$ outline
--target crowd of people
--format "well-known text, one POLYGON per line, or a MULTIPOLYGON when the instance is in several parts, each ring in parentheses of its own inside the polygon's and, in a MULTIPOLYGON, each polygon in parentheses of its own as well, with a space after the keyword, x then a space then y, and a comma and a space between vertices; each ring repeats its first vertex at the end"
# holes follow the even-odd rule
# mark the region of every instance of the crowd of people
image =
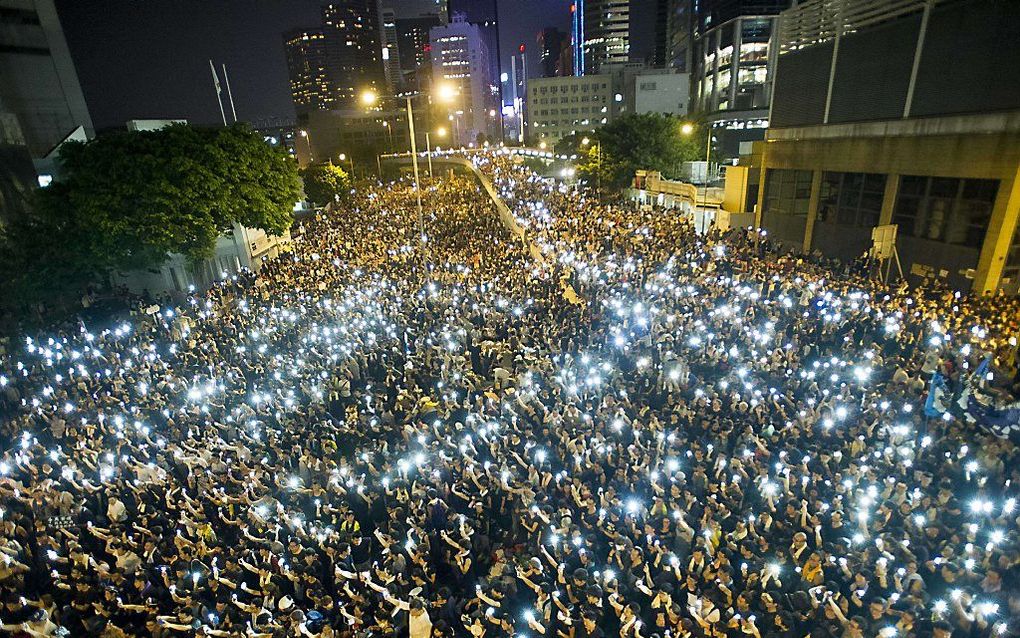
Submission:
POLYGON ((878 285, 848 267, 789 254, 748 228, 699 236, 682 214, 594 200, 590 194, 542 179, 500 152, 475 154, 475 166, 495 185, 516 221, 510 229, 472 177, 452 175, 426 183, 419 220, 414 189, 404 181, 360 189, 342 206, 301 224, 293 252, 151 315, 129 317, 103 329, 80 326, 27 336, 0 364, 0 631, 16 636, 251 636, 642 638, 977 638, 1020 634, 1020 522, 1017 447, 946 410, 933 417, 925 400, 935 371, 957 386, 979 371, 986 391, 1009 395, 1018 320, 1014 301, 878 285))

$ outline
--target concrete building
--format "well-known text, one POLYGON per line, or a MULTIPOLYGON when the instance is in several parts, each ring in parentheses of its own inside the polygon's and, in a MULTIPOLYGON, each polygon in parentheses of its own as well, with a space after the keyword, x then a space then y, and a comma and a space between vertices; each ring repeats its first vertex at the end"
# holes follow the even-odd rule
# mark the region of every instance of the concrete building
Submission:
MULTIPOLYGON (((495 80, 499 78, 502 69, 502 56, 499 25, 499 0, 446 0, 449 18, 451 22, 457 14, 463 14, 467 22, 477 25, 481 34, 481 38, 488 57, 488 76, 491 83, 495 84, 495 80)), ((513 5, 503 1, 504 8, 510 7, 512 11, 513 5)))
POLYGON ((800 250, 814 250, 845 259, 858 257, 870 247, 873 226, 897 224, 897 247, 903 267, 912 280, 935 279, 959 289, 1016 291, 1020 274, 1020 237, 1017 233, 1020 196, 1020 47, 1004 46, 1020 29, 1020 3, 973 0, 905 0, 892 3, 875 0, 810 0, 783 13, 774 99, 767 138, 738 166, 727 170, 727 181, 746 172, 744 196, 733 198, 776 238, 800 250))
POLYGON ((311 111, 332 109, 337 107, 338 94, 329 65, 329 58, 327 41, 323 29, 296 29, 283 35, 292 99, 296 112, 300 116, 311 111))
POLYGON ((692 57, 694 14, 692 0, 668 0, 667 4, 666 27, 666 66, 682 73, 690 72, 692 64, 691 55, 692 57))
POLYGON ((7 111, 0 100, 0 226, 10 220, 30 213, 32 194, 37 185, 36 172, 16 115, 7 111))
POLYGON ((573 11, 576 17, 576 36, 581 38, 580 55, 580 64, 575 57, 575 73, 579 75, 584 74, 600 74, 602 65, 628 62, 630 55, 630 0, 576 0, 573 11))
POLYGON ((540 51, 541 77, 560 77, 572 75, 572 64, 570 64, 570 43, 568 35, 554 27, 546 27, 539 32, 537 39, 540 51))
POLYGON ((398 39, 396 23, 396 15, 394 9, 383 9, 381 14, 383 38, 381 55, 388 91, 395 93, 401 91, 403 83, 400 68, 400 63, 398 39))
POLYGON ((768 122, 768 113, 778 54, 778 13, 791 5, 792 0, 700 0, 694 4, 693 20, 692 87, 694 110, 704 113, 715 128, 720 155, 724 158, 737 156, 740 142, 763 139, 768 122))
POLYGON ((614 96, 613 77, 609 75, 588 75, 548 78, 535 78, 529 81, 527 103, 529 143, 537 144, 543 141, 553 145, 563 137, 579 132, 590 131, 607 123, 612 119, 614 96))
POLYGON ((170 255, 163 264, 146 269, 114 274, 113 279, 115 284, 122 285, 137 294, 147 291, 152 294, 161 293, 186 293, 190 290, 200 290, 208 287, 216 281, 227 278, 239 272, 243 267, 257 272, 266 261, 289 249, 291 239, 289 231, 281 236, 269 236, 264 231, 251 229, 235 224, 232 230, 221 235, 217 240, 213 256, 196 264, 179 254, 170 255))
POLYGON ((355 107, 362 92, 369 89, 384 92, 387 87, 382 55, 382 27, 379 0, 335 0, 322 7, 323 31, 327 41, 328 64, 337 92, 337 105, 341 108, 355 107))
POLYGON ((417 79, 418 72, 423 69, 427 69, 429 78, 431 74, 431 49, 430 32, 432 28, 444 24, 437 15, 412 18, 396 18, 395 24, 397 36, 400 69, 406 86, 420 86, 411 83, 411 79, 417 79))
POLYGON ((44 157, 53 147, 79 126, 90 136, 94 135, 93 126, 57 13, 52 0, 0 0, 0 103, 3 111, 14 116, 29 154, 34 158, 44 157))
POLYGON ((690 99, 690 75, 686 73, 672 73, 666 69, 659 72, 638 74, 633 79, 633 83, 629 88, 633 94, 633 112, 638 114, 655 113, 678 116, 685 116, 688 112, 690 99))
POLYGON ((431 46, 432 78, 434 86, 442 83, 453 86, 458 94, 454 104, 449 108, 454 143, 466 145, 474 142, 480 134, 494 140, 498 131, 499 121, 496 109, 497 97, 493 94, 490 73, 490 53, 486 46, 481 27, 467 22, 464 14, 456 13, 448 24, 431 28, 430 32, 431 46))
MULTIPOLYGON (((304 118, 297 133, 295 149, 299 166, 329 161, 345 167, 345 161, 339 159, 342 154, 358 163, 370 162, 374 168, 377 153, 406 152, 409 146, 406 113, 402 108, 389 111, 350 109, 344 110, 321 111, 310 113, 304 118)), ((425 132, 430 130, 428 109, 415 109, 416 142, 423 151, 426 147, 425 132)))

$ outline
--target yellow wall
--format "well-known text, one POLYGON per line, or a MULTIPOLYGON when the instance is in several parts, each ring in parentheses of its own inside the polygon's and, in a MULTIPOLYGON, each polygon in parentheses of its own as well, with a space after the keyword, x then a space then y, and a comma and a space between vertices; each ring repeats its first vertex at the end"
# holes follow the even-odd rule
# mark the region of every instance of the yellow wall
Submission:
MULTIPOLYGON (((997 289, 1020 212, 1020 132, 852 137, 813 137, 809 139, 770 139, 763 150, 764 165, 749 169, 789 169, 887 174, 889 178, 882 210, 883 222, 888 223, 894 206, 899 175, 911 175, 999 180, 1000 184, 986 238, 982 246, 973 287, 979 292, 997 289)), ((727 202, 731 201, 729 172, 727 178, 727 202)), ((764 184, 759 191, 759 209, 765 192, 764 184)), ((805 237, 805 247, 810 246, 810 235, 805 237)), ((738 176, 734 175, 734 189, 736 194, 738 176)))
POLYGON ((747 212, 743 210, 746 197, 749 171, 749 166, 737 166, 730 166, 726 169, 724 193, 722 205, 723 210, 733 213, 747 212))

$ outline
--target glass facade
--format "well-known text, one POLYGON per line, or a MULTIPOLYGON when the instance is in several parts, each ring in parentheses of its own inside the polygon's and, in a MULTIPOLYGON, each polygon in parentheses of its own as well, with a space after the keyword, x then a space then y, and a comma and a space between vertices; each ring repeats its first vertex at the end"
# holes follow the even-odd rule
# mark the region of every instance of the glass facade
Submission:
POLYGON ((999 184, 999 180, 949 178, 921 176, 902 176, 892 222, 899 225, 899 233, 910 236, 949 244, 981 248, 989 223, 999 184))
POLYGON ((816 219, 819 221, 859 227, 873 227, 878 225, 879 221, 887 176, 883 174, 849 173, 838 172, 824 172, 821 183, 819 201, 816 219))
POLYGON ((764 202, 764 213, 807 217, 810 196, 812 172, 792 169, 767 169, 764 202))

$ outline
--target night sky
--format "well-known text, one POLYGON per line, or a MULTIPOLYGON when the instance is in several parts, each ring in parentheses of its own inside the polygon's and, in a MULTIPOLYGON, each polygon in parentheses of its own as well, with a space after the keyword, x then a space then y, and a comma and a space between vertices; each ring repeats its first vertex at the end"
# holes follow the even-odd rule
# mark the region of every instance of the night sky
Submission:
MULTIPOLYGON (((238 119, 260 124, 276 119, 293 120, 294 113, 290 98, 281 33, 292 28, 319 25, 321 0, 55 0, 96 129, 122 127, 128 119, 184 119, 199 125, 219 124, 220 118, 208 63, 210 58, 218 65, 227 63, 238 119)), ((504 71, 509 71, 508 57, 521 41, 528 44, 529 72, 538 69, 537 33, 545 26, 555 26, 569 32, 570 0, 501 0, 499 5, 504 71)), ((635 8, 635 23, 648 22, 649 12, 635 8)))

